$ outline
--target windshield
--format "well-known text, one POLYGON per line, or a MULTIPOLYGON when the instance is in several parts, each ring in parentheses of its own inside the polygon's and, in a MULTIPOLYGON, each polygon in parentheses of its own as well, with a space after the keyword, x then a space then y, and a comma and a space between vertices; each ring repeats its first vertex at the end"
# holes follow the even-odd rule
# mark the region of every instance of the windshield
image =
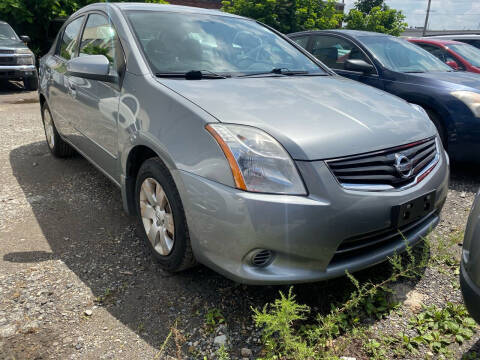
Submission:
POLYGON ((154 11, 129 11, 127 15, 149 63, 155 73, 167 73, 178 72, 183 73, 193 70, 237 75, 269 72, 275 69, 284 69, 290 71, 300 71, 310 73, 326 73, 321 68, 287 41, 266 28, 253 21, 218 15, 190 14, 154 11))
POLYGON ((387 36, 365 36, 360 39, 365 45, 374 55, 382 65, 392 71, 408 73, 409 72, 436 72, 451 71, 452 69, 434 56, 429 53, 418 46, 403 39, 387 36))
POLYGON ((451 44, 447 46, 474 66, 479 67, 480 67, 480 49, 477 48, 471 45, 465 44, 451 44))
POLYGON ((18 40, 17 36, 13 29, 10 26, 10 25, 4 23, 0 23, 0 40, 10 39, 11 40, 18 40))

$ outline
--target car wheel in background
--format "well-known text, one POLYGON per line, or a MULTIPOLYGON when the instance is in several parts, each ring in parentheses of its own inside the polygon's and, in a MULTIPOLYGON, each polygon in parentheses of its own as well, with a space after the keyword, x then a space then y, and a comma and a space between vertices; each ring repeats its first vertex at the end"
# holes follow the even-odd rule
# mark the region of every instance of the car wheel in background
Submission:
POLYGON ((29 77, 24 78, 23 80, 24 88, 28 91, 34 91, 38 89, 38 78, 35 74, 35 76, 29 77))
POLYGON ((138 173, 136 183, 136 204, 141 233, 153 255, 163 269, 172 272, 184 270, 196 264, 191 247, 183 206, 176 186, 167 168, 159 158, 150 158, 143 163, 138 173))
POLYGON ((443 124, 442 120, 440 118, 436 113, 429 109, 425 109, 432 122, 433 122, 437 129, 439 133, 444 148, 447 149, 447 135, 445 127, 443 124))
POLYGON ((56 157, 69 157, 73 155, 74 151, 72 147, 64 141, 61 138, 54 124, 52 116, 47 104, 45 103, 42 108, 42 117, 46 138, 47 144, 52 154, 56 157))

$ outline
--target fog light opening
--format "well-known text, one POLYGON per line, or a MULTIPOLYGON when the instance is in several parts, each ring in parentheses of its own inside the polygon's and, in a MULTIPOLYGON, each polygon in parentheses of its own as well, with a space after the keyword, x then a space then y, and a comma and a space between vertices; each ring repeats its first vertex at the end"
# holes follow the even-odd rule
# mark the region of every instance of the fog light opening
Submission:
POLYGON ((274 255, 273 251, 265 249, 259 249, 255 251, 254 251, 251 256, 251 264, 256 267, 265 267, 267 266, 273 261, 274 255))

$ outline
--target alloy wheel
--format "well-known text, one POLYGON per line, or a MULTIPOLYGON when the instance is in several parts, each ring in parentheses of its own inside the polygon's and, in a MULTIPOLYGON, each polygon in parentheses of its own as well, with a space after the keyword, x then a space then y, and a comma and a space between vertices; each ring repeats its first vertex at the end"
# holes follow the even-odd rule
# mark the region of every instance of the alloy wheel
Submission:
POLYGON ((161 255, 165 256, 169 255, 172 250, 174 243, 174 237, 175 231, 173 214, 171 210, 170 204, 162 186, 154 178, 146 178, 141 185, 140 194, 140 210, 143 225, 148 238, 154 250, 161 255))
POLYGON ((44 111, 44 123, 46 138, 48 145, 51 149, 53 149, 55 145, 55 135, 53 122, 49 111, 47 110, 48 111, 44 111))

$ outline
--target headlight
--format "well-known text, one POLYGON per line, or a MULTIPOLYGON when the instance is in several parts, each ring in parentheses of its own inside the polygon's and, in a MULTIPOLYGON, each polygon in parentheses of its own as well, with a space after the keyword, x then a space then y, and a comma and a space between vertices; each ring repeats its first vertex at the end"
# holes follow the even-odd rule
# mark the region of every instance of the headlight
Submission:
POLYGON ((293 161, 284 148, 272 137, 263 131, 253 127, 229 124, 210 124, 205 127, 217 141, 224 153, 230 165, 235 182, 237 188, 254 192, 285 194, 306 195, 306 191, 302 181, 293 161))
POLYGON ((26 54, 33 55, 32 51, 30 49, 26 48, 19 48, 21 49, 17 49, 16 48, 15 53, 20 54, 26 54))
POLYGON ((34 65, 34 57, 32 56, 20 56, 19 58, 18 56, 16 60, 17 64, 18 65, 34 65))
POLYGON ((473 92, 467 91, 455 91, 450 94, 461 100, 461 101, 466 104, 476 117, 480 117, 480 93, 473 92))

